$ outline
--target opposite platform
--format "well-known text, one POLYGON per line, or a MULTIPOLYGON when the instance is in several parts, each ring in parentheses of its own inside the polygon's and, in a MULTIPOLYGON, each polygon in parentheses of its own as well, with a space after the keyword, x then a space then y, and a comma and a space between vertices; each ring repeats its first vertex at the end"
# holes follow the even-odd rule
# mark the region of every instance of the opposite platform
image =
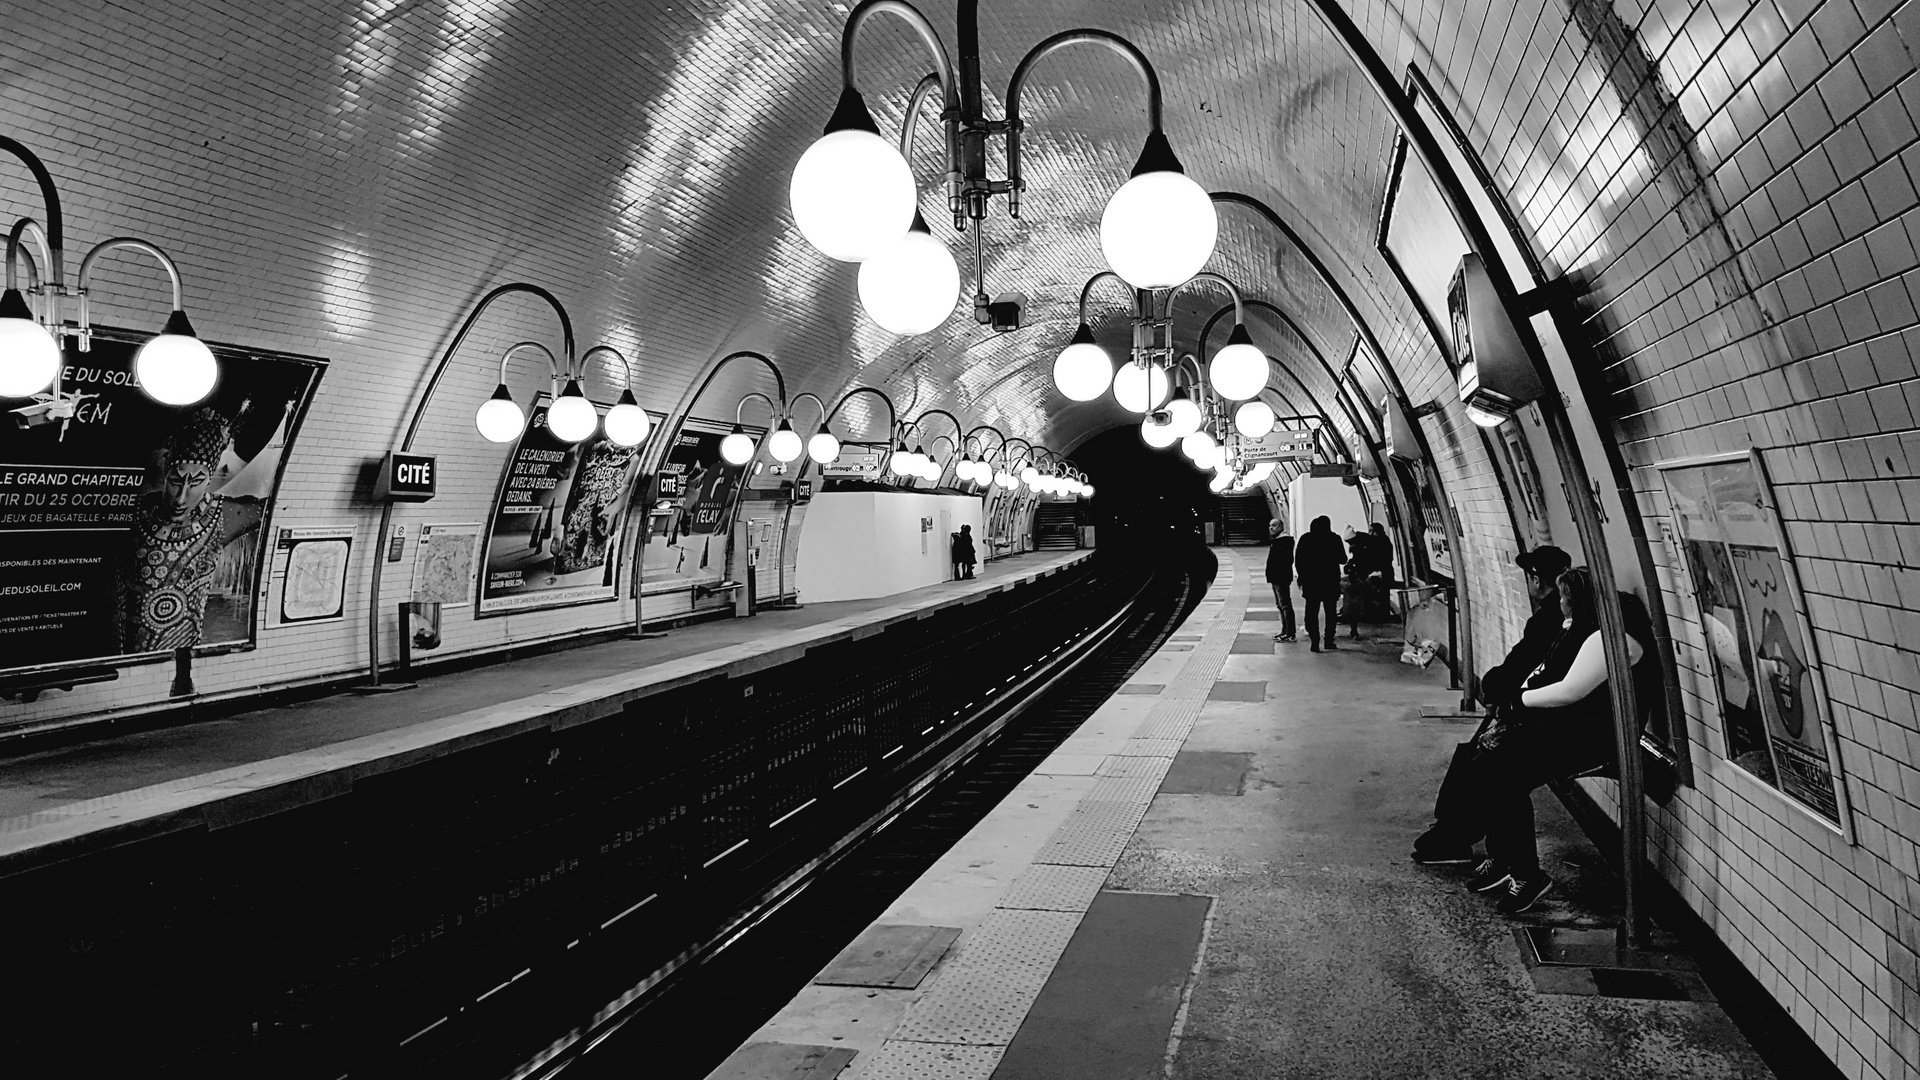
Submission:
POLYGON ((415 690, 368 697, 345 694, 194 724, 69 746, 8 760, 0 770, 0 874, 176 829, 228 825, 343 793, 357 780, 544 727, 563 728, 612 716, 633 700, 716 675, 739 676, 781 665, 825 644, 875 635, 892 624, 925 616, 1052 575, 1091 557, 1091 550, 1021 556, 991 562, 974 580, 946 582, 886 598, 816 605, 691 626, 656 639, 607 642, 423 679, 415 690))

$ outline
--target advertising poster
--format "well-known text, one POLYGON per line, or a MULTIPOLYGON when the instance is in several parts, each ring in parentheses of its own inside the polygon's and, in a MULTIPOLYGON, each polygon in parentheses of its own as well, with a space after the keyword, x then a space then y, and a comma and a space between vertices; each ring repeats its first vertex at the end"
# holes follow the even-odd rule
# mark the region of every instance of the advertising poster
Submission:
POLYGON ((481 616, 613 600, 616 596, 621 532, 640 461, 640 448, 623 448, 609 441, 600 429, 579 444, 558 440, 547 428, 547 394, 535 398, 527 427, 509 453, 488 531, 478 607, 481 616))
POLYGON ((178 648, 241 648, 253 644, 272 505, 284 464, 325 361, 214 345, 220 377, 209 397, 190 407, 165 406, 144 394, 132 374, 133 355, 148 336, 96 329, 90 352, 68 343, 58 388, 27 399, 0 399, 0 644, 0 667, 18 669, 164 655, 178 648))
POLYGON ((428 524, 421 526, 419 541, 415 548, 412 601, 436 604, 444 608, 465 607, 471 602, 476 554, 480 537, 480 525, 476 523, 457 524, 428 524))
POLYGON ((354 532, 353 528, 277 529, 268 593, 269 622, 277 626, 336 621, 344 618, 345 591, 350 563, 354 532))
POLYGON ((648 593, 677 590, 722 580, 726 574, 734 498, 745 468, 728 464, 720 457, 719 446, 729 428, 722 430, 694 430, 689 426, 677 434, 657 477, 657 501, 650 516, 650 535, 644 550, 642 587, 648 593))
POLYGON ((1728 756, 1736 764, 1836 826, 1845 827, 1829 712, 1787 551, 1761 471, 1751 454, 1735 459, 1669 466, 1663 470, 1671 502, 1674 524, 1700 614, 1720 703, 1728 756))

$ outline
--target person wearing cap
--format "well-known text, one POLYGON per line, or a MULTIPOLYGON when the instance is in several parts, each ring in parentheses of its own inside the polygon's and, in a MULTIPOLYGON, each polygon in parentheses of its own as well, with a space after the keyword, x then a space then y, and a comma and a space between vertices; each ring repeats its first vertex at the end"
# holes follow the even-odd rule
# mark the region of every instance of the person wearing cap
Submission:
MULTIPOLYGON (((1492 709, 1518 706, 1523 683, 1547 657, 1562 633, 1564 619, 1556 583, 1573 561, 1565 551, 1550 544, 1519 553, 1514 562, 1522 570, 1533 612, 1524 627, 1522 636, 1500 663, 1481 675, 1479 699, 1492 709)), ((1414 842, 1413 858, 1424 865, 1471 865, 1477 861, 1472 849, 1486 832, 1472 766, 1474 740, 1468 741, 1457 750, 1435 800, 1435 823, 1414 842)))

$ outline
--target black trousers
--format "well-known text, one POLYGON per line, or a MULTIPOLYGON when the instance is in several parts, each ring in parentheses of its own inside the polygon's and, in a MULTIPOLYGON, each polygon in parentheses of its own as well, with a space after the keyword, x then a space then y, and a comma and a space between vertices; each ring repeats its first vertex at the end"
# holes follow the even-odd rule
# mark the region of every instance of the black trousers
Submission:
POLYGON ((1281 635, 1288 637, 1296 635, 1296 624, 1291 595, 1291 579, 1283 579, 1271 582, 1276 606, 1280 613, 1281 635))
POLYGON ((1305 623, 1310 641, 1314 643, 1331 643, 1337 634, 1336 610, 1338 602, 1338 593, 1330 595, 1324 594, 1309 594, 1304 596, 1305 610, 1305 623), (1320 632, 1320 614, 1324 611, 1326 628, 1324 638, 1320 632))
POLYGON ((1536 875, 1540 869, 1531 793, 1551 781, 1587 772, 1612 759, 1607 750, 1587 739, 1548 736, 1536 730, 1481 756, 1475 767, 1482 784, 1479 810, 1483 814, 1487 854, 1517 876, 1536 875))

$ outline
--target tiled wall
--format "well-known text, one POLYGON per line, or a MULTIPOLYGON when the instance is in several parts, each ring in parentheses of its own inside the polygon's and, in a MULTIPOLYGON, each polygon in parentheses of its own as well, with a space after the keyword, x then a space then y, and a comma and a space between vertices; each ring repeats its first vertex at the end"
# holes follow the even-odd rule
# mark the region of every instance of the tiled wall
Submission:
POLYGON ((1549 266, 1583 286, 1589 345, 1604 368, 1605 412, 1627 459, 1675 628, 1698 784, 1653 817, 1653 851, 1660 870, 1850 1077, 1920 1076, 1920 885, 1916 885, 1916 840, 1920 840, 1920 662, 1920 457, 1914 353, 1917 271, 1915 48, 1920 48, 1920 6, 1863 0, 1767 0, 1718 3, 1555 0, 1537 20, 1512 20, 1503 34, 1481 33, 1493 10, 1487 3, 1409 5, 1423 40, 1393 43, 1446 78, 1440 88, 1549 266), (1729 764, 1696 607, 1659 536, 1667 505, 1654 462, 1754 445, 1763 450, 1806 592, 1838 728, 1859 841, 1854 846, 1729 764))

